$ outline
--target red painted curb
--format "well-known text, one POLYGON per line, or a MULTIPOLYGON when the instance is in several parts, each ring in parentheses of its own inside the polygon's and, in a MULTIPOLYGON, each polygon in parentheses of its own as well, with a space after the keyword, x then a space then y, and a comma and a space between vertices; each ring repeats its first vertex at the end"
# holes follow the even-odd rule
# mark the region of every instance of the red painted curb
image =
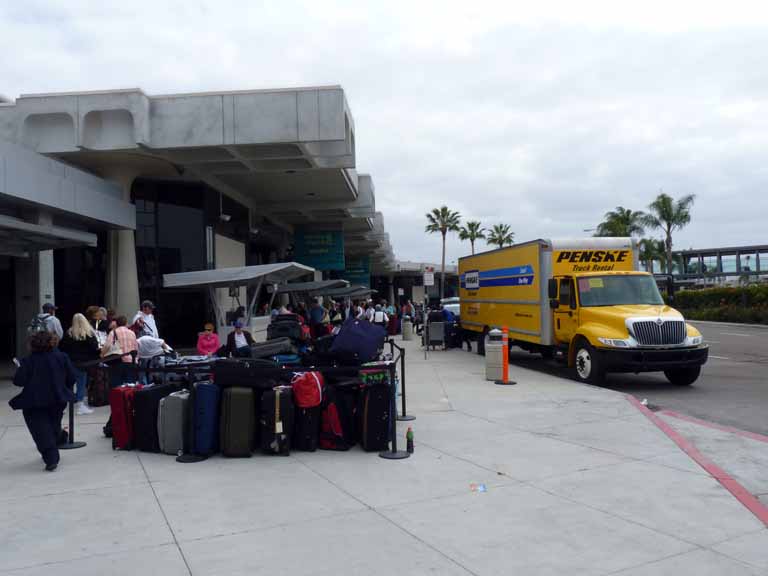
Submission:
POLYGON ((690 442, 663 420, 651 411, 632 395, 626 395, 627 400, 632 404, 683 450, 690 457, 714 478, 768 528, 768 509, 737 481, 721 468, 705 456, 690 442))
POLYGON ((669 410, 662 410, 658 413, 665 415, 707 427, 730 433, 761 442, 768 443, 768 437, 760 434, 708 421, 669 410))

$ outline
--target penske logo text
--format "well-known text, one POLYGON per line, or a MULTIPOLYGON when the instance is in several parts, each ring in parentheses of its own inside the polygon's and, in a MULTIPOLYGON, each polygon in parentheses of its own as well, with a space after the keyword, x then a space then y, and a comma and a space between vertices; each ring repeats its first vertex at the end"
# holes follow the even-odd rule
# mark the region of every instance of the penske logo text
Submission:
POLYGON ((632 254, 631 250, 564 250, 555 253, 555 263, 561 267, 565 266, 574 272, 607 271, 615 270, 615 268, 624 269, 631 265, 632 261, 632 254))

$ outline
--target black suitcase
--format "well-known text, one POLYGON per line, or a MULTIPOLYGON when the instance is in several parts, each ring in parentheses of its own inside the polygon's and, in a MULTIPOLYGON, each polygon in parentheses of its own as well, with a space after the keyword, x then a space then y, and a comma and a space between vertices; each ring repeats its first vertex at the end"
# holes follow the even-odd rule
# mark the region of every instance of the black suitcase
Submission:
POLYGON ((166 385, 155 385, 136 390, 134 397, 134 408, 133 423, 134 447, 139 450, 149 452, 160 452, 157 424, 159 405, 161 399, 180 389, 177 385, 168 384, 166 385))
POLYGON ((263 391, 261 399, 260 422, 260 444, 263 451, 270 454, 289 455, 292 435, 294 426, 294 407, 291 386, 278 386, 269 390, 263 391))
POLYGON ((224 456, 231 457, 250 457, 253 450, 256 425, 256 417, 254 397, 254 392, 251 388, 231 387, 223 390, 221 397, 220 440, 221 451, 224 456))
POLYGON ((319 448, 327 450, 348 450, 357 443, 358 439, 356 422, 360 383, 360 379, 352 378, 347 380, 336 379, 333 384, 328 383, 324 391, 323 401, 321 405, 319 448))
POLYGON ((274 386, 273 379, 279 375, 280 371, 276 364, 272 361, 261 359, 221 359, 213 365, 214 382, 221 388, 233 387, 266 388, 274 386))
POLYGON ((295 408, 294 417, 295 422, 293 431, 292 444, 293 449, 301 451, 308 451, 312 452, 317 451, 319 440, 322 406, 317 406, 310 408, 295 408))
POLYGON ((251 347, 251 358, 258 359, 266 359, 276 355, 289 354, 296 354, 297 350, 290 338, 279 338, 264 342, 253 344, 251 347))
POLYGON ((302 330, 300 322, 297 320, 292 321, 287 321, 269 324, 267 328, 267 337, 269 341, 277 339, 288 338, 294 341, 300 341, 302 338, 302 330))
POLYGON ((388 449, 390 433, 391 397, 391 386, 379 384, 365 385, 361 387, 357 410, 358 432, 362 448, 366 451, 382 451, 388 449))

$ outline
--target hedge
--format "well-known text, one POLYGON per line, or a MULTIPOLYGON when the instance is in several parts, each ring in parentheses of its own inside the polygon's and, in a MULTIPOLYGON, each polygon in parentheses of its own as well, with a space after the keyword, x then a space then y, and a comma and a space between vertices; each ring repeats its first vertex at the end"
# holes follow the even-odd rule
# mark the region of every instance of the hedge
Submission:
POLYGON ((744 287, 728 287, 697 290, 683 290, 676 293, 673 306, 677 309, 687 318, 694 320, 703 320, 729 322, 768 324, 768 284, 744 287))
POLYGON ((755 285, 757 286, 712 288, 697 290, 681 290, 675 294, 675 307, 683 309, 718 308, 724 306, 753 307, 768 307, 768 285, 755 285))

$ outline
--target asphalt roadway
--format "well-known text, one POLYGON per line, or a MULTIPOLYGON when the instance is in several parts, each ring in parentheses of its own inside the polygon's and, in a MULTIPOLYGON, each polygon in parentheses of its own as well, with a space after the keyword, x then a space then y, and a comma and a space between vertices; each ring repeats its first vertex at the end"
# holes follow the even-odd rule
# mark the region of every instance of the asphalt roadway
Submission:
MULTIPOLYGON (((610 374, 604 384, 606 388, 630 393, 641 399, 646 399, 654 407, 671 410, 758 433, 768 435, 768 327, 731 324, 693 322, 702 333, 710 348, 709 361, 703 367, 701 376, 692 386, 680 387, 670 384, 661 373, 627 374, 610 374)), ((545 372, 569 379, 569 372, 560 360, 545 361, 538 354, 531 354, 513 347, 510 356, 512 364, 545 372)))

